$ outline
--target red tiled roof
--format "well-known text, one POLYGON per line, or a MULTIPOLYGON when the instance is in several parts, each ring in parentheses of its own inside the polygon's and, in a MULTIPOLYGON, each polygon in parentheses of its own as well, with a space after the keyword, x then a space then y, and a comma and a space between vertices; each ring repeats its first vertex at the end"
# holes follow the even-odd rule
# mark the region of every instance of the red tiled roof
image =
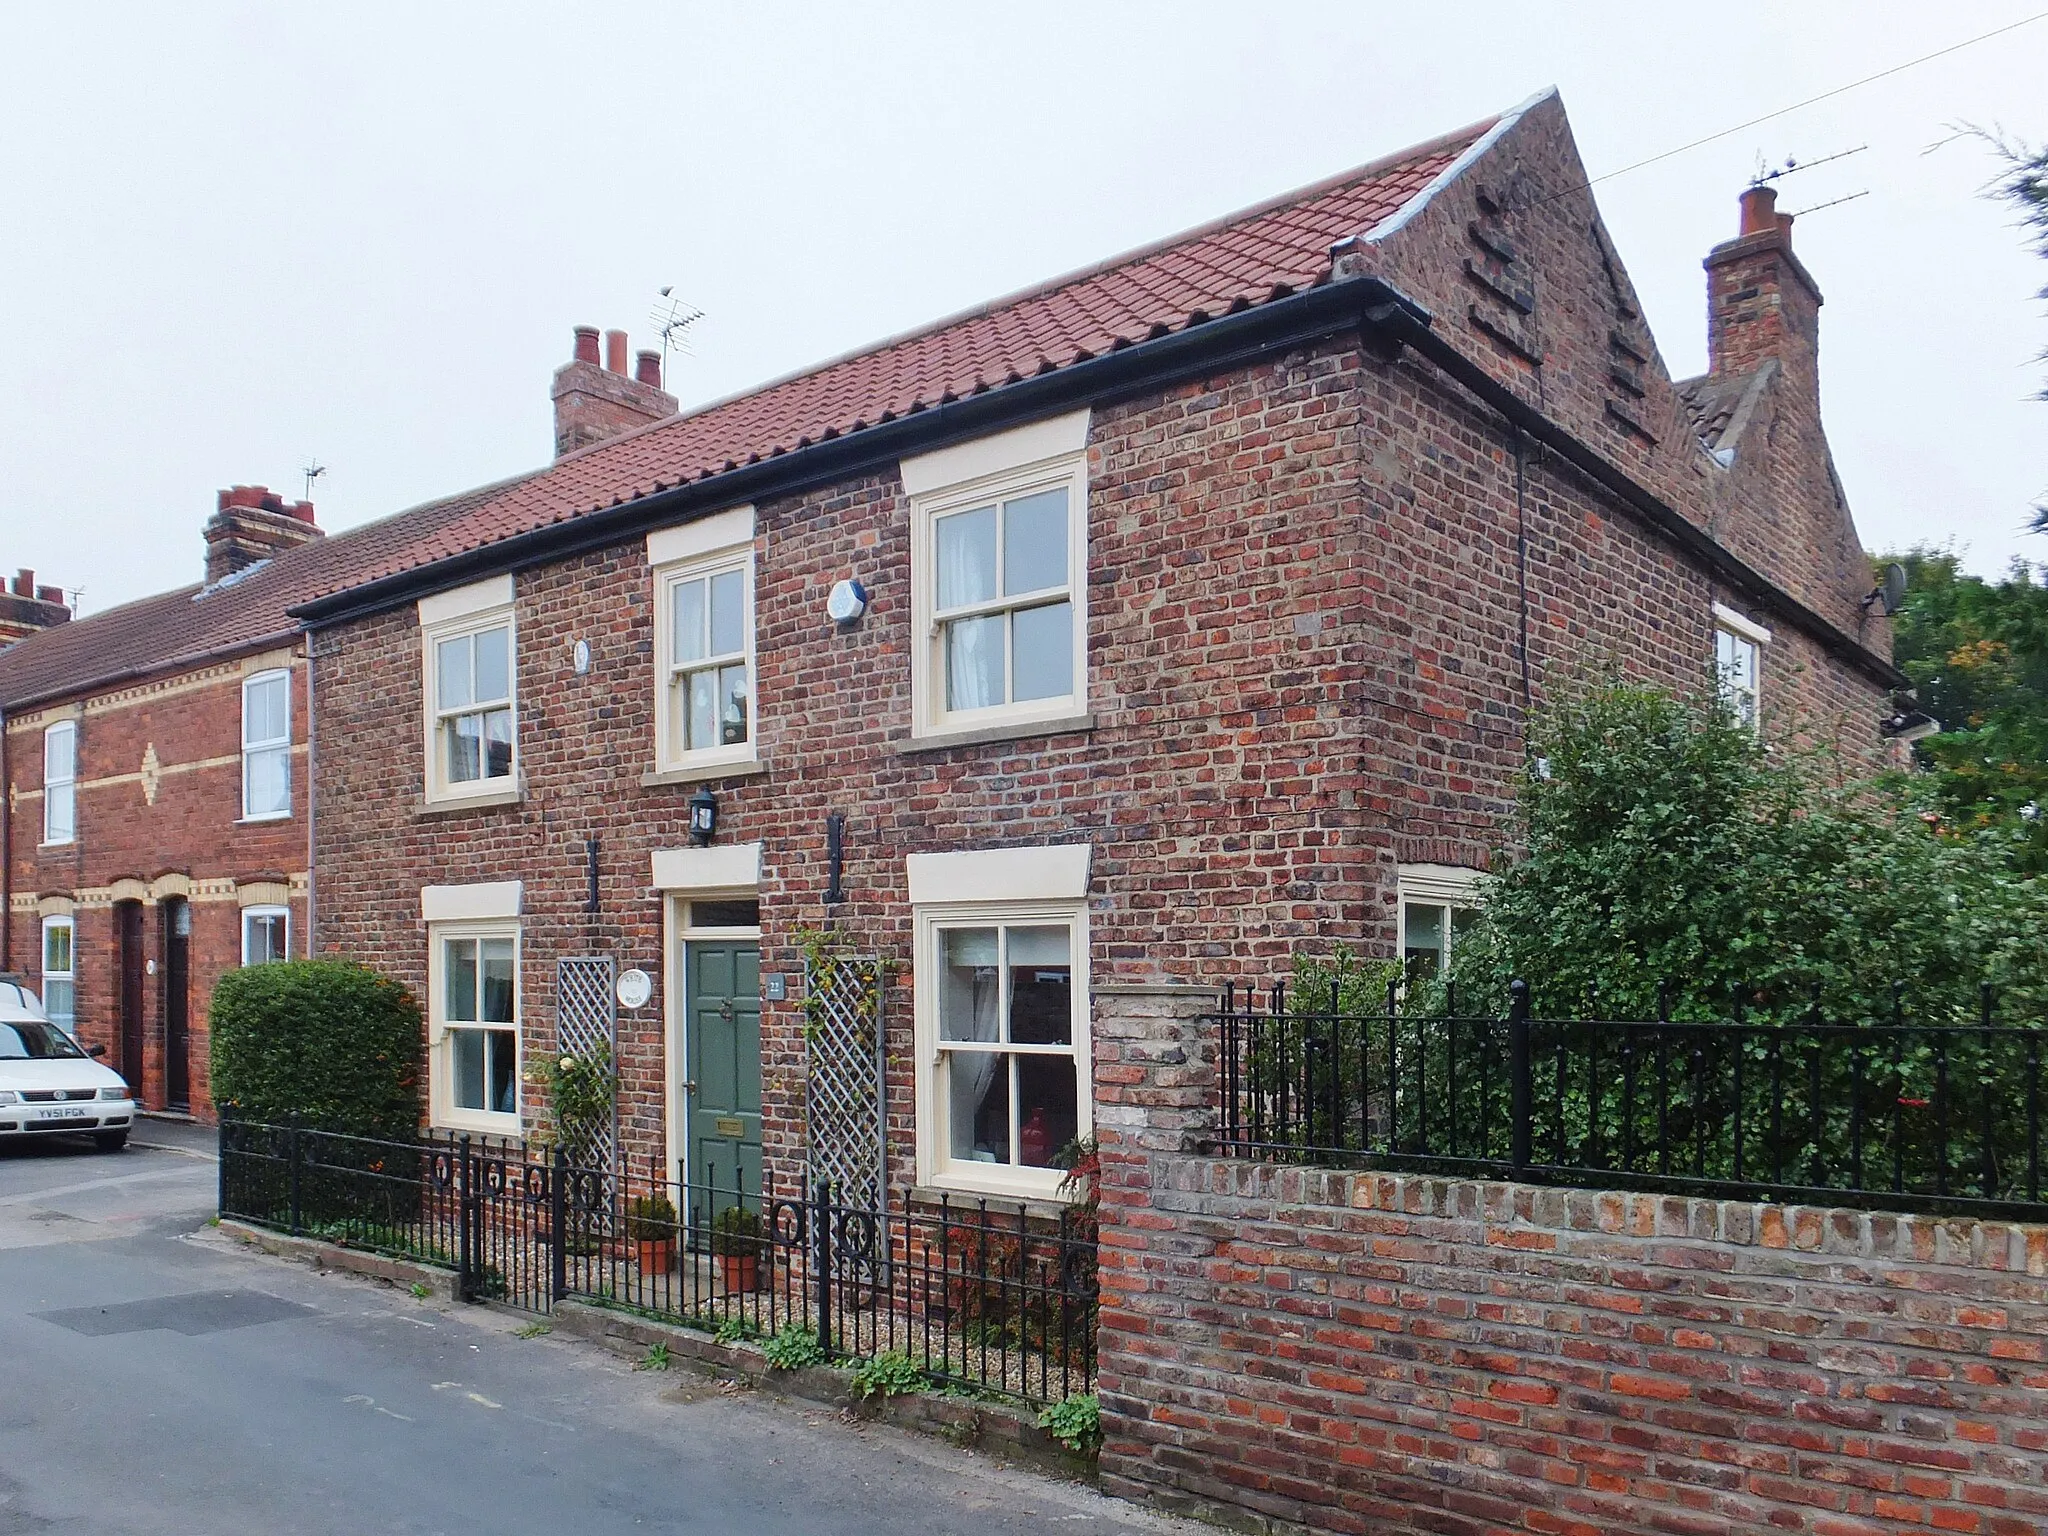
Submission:
MULTIPOLYGON (((298 547, 229 584, 204 592, 196 585, 141 599, 36 633, 0 651, 0 710, 65 698, 111 686, 119 681, 179 671, 295 634, 299 626, 287 610, 318 593, 353 584, 362 574, 384 568, 400 549, 504 494, 515 482, 506 481, 450 497, 298 547)), ((201 554, 196 528, 191 557, 199 565, 201 554)))
POLYGON ((1038 374, 1328 281, 1332 245, 1370 229, 1424 188, 1494 124, 1487 121, 1166 241, 753 390, 577 452, 452 519, 439 520, 389 547, 381 561, 350 566, 327 592, 416 568, 534 530, 1038 374))

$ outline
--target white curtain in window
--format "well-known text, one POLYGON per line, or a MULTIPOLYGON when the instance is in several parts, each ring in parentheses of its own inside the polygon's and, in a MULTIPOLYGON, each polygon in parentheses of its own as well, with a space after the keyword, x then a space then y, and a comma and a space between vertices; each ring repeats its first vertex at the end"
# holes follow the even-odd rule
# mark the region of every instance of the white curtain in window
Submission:
MULTIPOLYGON (((993 598, 996 584, 996 510, 989 507, 940 519, 937 540, 937 597, 940 611, 993 598)), ((944 626, 944 638, 947 708, 953 710, 982 708, 1002 703, 1002 617, 988 617, 951 621, 944 626)))
MULTIPOLYGON (((942 935, 944 973, 941 1026, 942 1040, 995 1044, 1001 1037, 1002 972, 999 968, 998 931, 991 929, 950 930, 942 935)), ((948 1051, 952 1113, 951 1139, 954 1157, 968 1157, 975 1146, 975 1128, 999 1072, 1005 1068, 1006 1057, 992 1052, 948 1051)))

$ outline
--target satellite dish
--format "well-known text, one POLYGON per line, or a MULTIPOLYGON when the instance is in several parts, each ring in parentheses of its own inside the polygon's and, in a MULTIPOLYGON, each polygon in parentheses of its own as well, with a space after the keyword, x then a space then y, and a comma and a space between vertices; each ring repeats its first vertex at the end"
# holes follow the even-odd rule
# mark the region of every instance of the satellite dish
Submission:
POLYGON ((1887 616, 1894 615, 1901 611, 1906 600, 1908 588, 1908 575, 1902 564, 1895 562, 1886 565, 1880 585, 1881 599, 1887 616))

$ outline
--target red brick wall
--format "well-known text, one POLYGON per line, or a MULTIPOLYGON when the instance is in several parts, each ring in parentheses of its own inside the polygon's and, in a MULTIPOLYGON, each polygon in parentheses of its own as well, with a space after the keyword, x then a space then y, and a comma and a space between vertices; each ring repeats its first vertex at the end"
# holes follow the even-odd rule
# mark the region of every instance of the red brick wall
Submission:
POLYGON ((2048 1227, 1267 1165, 1201 1155, 1216 1098, 1212 1001, 1197 990, 1107 987, 1096 995, 1096 1067, 1102 1149, 1100 1377, 1105 1488, 1246 1529, 1481 1536, 1518 1532, 1596 1536, 1775 1531, 1847 1536, 1929 1529, 2009 1536, 2048 1529, 2048 1227))
POLYGON ((12 909, 6 965, 41 987, 41 908, 55 898, 72 902, 78 1028, 83 1040, 108 1047, 108 1061, 127 1074, 150 1108, 164 1107, 165 943, 161 898, 186 892, 192 916, 188 1010, 191 1108, 209 1118, 207 1002, 221 973, 241 964, 241 888, 258 883, 288 885, 294 953, 304 944, 307 835, 306 705, 303 660, 293 663, 293 816, 249 824, 241 821, 241 686, 246 672, 264 668, 232 659, 27 712, 7 721, 8 774, 16 805, 10 823, 12 909), (76 841, 41 849, 43 733, 49 722, 78 717, 76 841), (155 969, 143 979, 143 1062, 122 1061, 116 900, 130 894, 144 903, 143 955, 155 969), (153 803, 142 784, 145 756, 153 748, 159 776, 153 803))
MULTIPOLYGON (((1087 839, 1096 849, 1090 936, 1095 977, 1269 978, 1296 947, 1345 940, 1391 945, 1395 868, 1402 859, 1482 864, 1497 842, 1523 745, 1514 469, 1502 430, 1410 361, 1388 366, 1339 342, 1097 410, 1090 438, 1089 603, 1092 731, 940 750, 906 750, 910 719, 909 519, 895 475, 878 475, 757 508, 760 776, 718 783, 721 840, 763 842, 764 968, 798 975, 797 928, 836 923, 860 950, 902 962, 889 1007, 894 1167, 909 1174, 910 933, 904 854, 1087 839), (825 590, 851 572, 870 589, 869 613, 847 633, 824 620, 825 590), (826 814, 847 816, 846 903, 824 906, 826 814)), ((660 903, 648 891, 650 850, 684 844, 689 786, 642 787, 654 759, 651 585, 640 541, 517 573, 522 804, 422 815, 419 635, 411 608, 321 631, 315 648, 322 716, 318 830, 319 944, 425 986, 424 884, 524 880, 524 995, 532 1034, 552 1039, 554 960, 595 950, 663 977, 660 903), (601 914, 588 919, 584 839, 601 839, 601 914), (592 645, 587 676, 570 665, 579 637, 592 645)), ((1575 672, 1622 671, 1680 688, 1701 685, 1710 664, 1713 585, 1570 475, 1538 462, 1527 471, 1532 670, 1536 695, 1575 672)), ((1767 660, 1766 698, 1783 715, 1842 724, 1860 761, 1874 761, 1878 691, 1786 633, 1767 660)), ((794 983, 787 1003, 763 1008, 768 1147, 793 1157, 801 1145, 801 1021, 794 983)), ((659 1151, 662 1114, 662 999, 621 1021, 627 1128, 637 1156, 659 1151)))
POLYGON ((1217 1506, 1319 1531, 1473 1536, 1496 1532, 1810 1532, 1825 1536, 1931 1529, 2014 1536, 2048 1529, 2048 1433, 2040 1409, 2048 1347, 2048 1227, 1369 1174, 1345 1175, 1187 1157, 1160 1169, 1143 1227, 1124 1226, 1105 1266, 1100 1389, 1110 1427, 1102 1471, 1111 1490, 1181 1508, 1217 1506))
MULTIPOLYGON (((1783 352, 1779 380, 1742 438, 1732 467, 1718 464, 1700 446, 1596 206, 1561 101, 1552 98, 1533 107, 1470 171, 1442 190, 1408 225, 1379 244, 1355 243, 1342 258, 1342 271, 1377 273, 1431 310, 1438 332, 1750 564, 1881 655, 1889 655, 1889 627, 1866 618, 1857 601, 1872 585, 1846 502, 1834 474, 1820 417, 1818 319, 1810 303, 1773 342, 1783 352)), ((1761 361, 1761 343, 1733 355, 1738 368, 1761 361)), ((1724 311, 1734 302, 1723 287, 1713 301, 1724 311)), ((1738 215, 1732 194, 1727 204, 1731 232, 1738 215)))

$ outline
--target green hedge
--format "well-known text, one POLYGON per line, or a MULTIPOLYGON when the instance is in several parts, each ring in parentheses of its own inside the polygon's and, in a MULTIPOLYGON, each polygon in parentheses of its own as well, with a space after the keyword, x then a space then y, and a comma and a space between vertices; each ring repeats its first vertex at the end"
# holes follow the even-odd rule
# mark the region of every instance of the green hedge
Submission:
POLYGON ((406 988, 359 965, 331 960, 302 960, 241 968, 223 975, 214 992, 210 1010, 212 1090, 216 1105, 240 1118, 282 1123, 293 1119, 319 1129, 373 1136, 411 1137, 420 1123, 421 1009, 406 988))

